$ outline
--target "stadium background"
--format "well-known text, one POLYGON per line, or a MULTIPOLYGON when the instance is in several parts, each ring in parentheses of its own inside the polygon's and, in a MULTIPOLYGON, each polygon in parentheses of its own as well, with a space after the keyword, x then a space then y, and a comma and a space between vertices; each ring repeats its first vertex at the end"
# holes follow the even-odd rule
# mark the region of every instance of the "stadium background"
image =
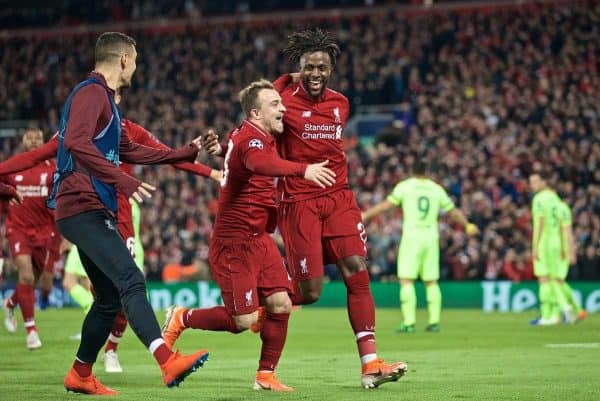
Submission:
MULTIPOLYGON (((277 373, 297 390, 285 400, 466 400, 598 400, 600 322, 597 312, 578 325, 534 327, 527 324, 538 312, 488 313, 537 309, 536 282, 530 281, 528 173, 544 165, 550 170, 552 180, 573 209, 579 261, 569 277, 588 311, 600 311, 600 191, 599 74, 600 1, 437 1, 427 8, 422 1, 344 0, 183 0, 161 1, 137 0, 0 0, 0 160, 19 151, 20 134, 26 125, 40 125, 48 137, 56 128, 60 107, 71 87, 92 68, 92 47, 99 32, 116 29, 135 36, 141 53, 132 88, 124 96, 123 113, 175 147, 213 125, 223 133, 240 119, 235 94, 244 83, 261 76, 272 79, 291 68, 280 53, 285 35, 299 28, 319 25, 336 32, 344 50, 331 85, 350 97, 353 118, 345 133, 352 186, 363 208, 382 199, 398 179, 405 177, 414 158, 427 157, 434 175, 483 232, 473 241, 441 219, 443 308, 441 333, 425 333, 426 312, 418 310, 416 334, 396 334, 400 316, 398 304, 398 287, 393 276, 401 225, 398 212, 393 219, 375 221, 368 226, 373 291, 377 304, 377 348, 386 359, 408 361, 410 371, 401 381, 367 393, 359 388, 360 366, 347 319, 344 290, 333 269, 321 302, 323 308, 304 307, 292 314, 287 345, 277 373)), ((163 284, 161 269, 197 263, 200 277, 206 278, 206 245, 216 205, 216 187, 211 181, 188 176, 167 167, 137 169, 143 179, 161 185, 151 204, 144 205, 142 234, 146 250, 150 298, 162 321, 162 308, 172 303, 209 306, 220 301, 217 287, 205 281, 163 284)), ((120 375, 104 373, 99 358, 94 374, 128 400, 263 400, 273 395, 250 391, 260 338, 250 333, 235 335, 187 330, 176 345, 184 352, 203 346, 211 350, 210 363, 175 391, 161 385, 153 360, 128 328, 118 351, 125 371, 120 375)), ((73 400, 82 398, 66 394, 61 384, 78 343, 66 339, 81 329, 82 311, 74 308, 48 309, 36 315, 44 347, 34 353, 25 349, 22 324, 17 335, 0 331, 0 400, 15 401, 73 400)), ((7 257, 4 235, 0 235, 6 259, 0 281, 0 299, 11 291, 16 276, 7 257)), ((67 300, 57 288, 51 300, 58 305, 67 300)))
MULTIPOLYGON (((19 151, 20 131, 27 125, 40 125, 47 137, 56 131, 61 106, 73 85, 93 67, 93 44, 100 31, 123 30, 137 39, 140 57, 132 88, 125 91, 122 109, 126 117, 142 125, 172 147, 182 145, 211 126, 223 134, 241 120, 236 94, 243 84, 260 77, 272 79, 294 69, 281 54, 282 38, 297 28, 318 25, 336 33, 343 50, 330 85, 349 97, 353 114, 345 133, 351 185, 363 209, 383 199, 397 181, 406 177, 415 158, 426 158, 436 179, 483 232, 473 239, 441 219, 442 278, 448 280, 509 280, 516 282, 533 279, 529 243, 531 228, 527 175, 538 168, 546 168, 555 187, 573 209, 578 258, 569 275, 570 280, 600 280, 600 175, 599 86, 600 49, 598 43, 600 5, 598 1, 496 2, 438 2, 430 8, 411 1, 159 1, 27 1, 19 3, 2 0, 0 15, 0 128, 2 160, 19 151)), ((145 181, 158 184, 159 190, 151 202, 143 205, 141 234, 145 250, 148 281, 162 281, 165 267, 177 270, 180 266, 193 265, 198 269, 193 278, 207 278, 207 245, 215 212, 217 187, 213 182, 165 167, 138 168, 137 173, 145 181)), ((377 219, 368 225, 370 270, 373 281, 395 281, 395 255, 401 234, 400 211, 390 219, 377 219)), ((9 260, 4 261, 3 287, 9 288, 15 277, 9 260)), ((334 266, 326 271, 333 281, 339 278, 334 266)), ((207 163, 217 168, 216 161, 206 158, 207 163)), ((4 256, 8 256, 3 235, 4 256)))

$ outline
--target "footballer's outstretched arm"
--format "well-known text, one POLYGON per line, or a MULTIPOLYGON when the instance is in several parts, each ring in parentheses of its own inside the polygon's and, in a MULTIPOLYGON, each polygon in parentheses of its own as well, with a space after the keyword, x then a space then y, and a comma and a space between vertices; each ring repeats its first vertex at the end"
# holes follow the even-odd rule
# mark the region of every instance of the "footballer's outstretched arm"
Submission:
POLYGON ((38 148, 16 155, 0 163, 0 175, 5 175, 17 173, 33 167, 37 164, 41 162, 55 158, 57 153, 58 143, 58 138, 56 135, 46 143, 38 148))
POLYGON ((449 217, 452 221, 459 223, 463 228, 464 226, 465 232, 469 235, 475 235, 479 233, 479 230, 475 224, 469 223, 464 213, 459 209, 455 207, 447 213, 449 217))
POLYGON ((376 216, 389 210, 397 206, 387 199, 373 206, 362 213, 362 219, 364 223, 366 223, 376 216))
MULTIPOLYGON (((131 141, 154 149, 173 150, 173 149, 163 143, 143 127, 127 119, 124 124, 125 131, 131 141)), ((177 163, 172 163, 171 166, 177 169, 194 174, 212 178, 214 180, 219 181, 221 176, 221 172, 201 163, 195 162, 181 162, 177 163)))

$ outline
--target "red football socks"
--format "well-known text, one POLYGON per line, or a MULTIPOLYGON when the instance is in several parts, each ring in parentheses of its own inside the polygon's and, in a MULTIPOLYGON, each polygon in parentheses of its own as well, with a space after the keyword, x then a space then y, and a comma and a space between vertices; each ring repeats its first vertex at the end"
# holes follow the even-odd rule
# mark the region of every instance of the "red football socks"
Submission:
POLYGON ((127 320, 123 310, 121 310, 116 316, 105 348, 105 352, 112 351, 116 351, 119 343, 127 326, 127 320))
POLYGON ((276 313, 266 312, 266 317, 260 334, 262 342, 261 354, 258 371, 274 371, 280 358, 286 340, 289 316, 289 313, 276 313))
POLYGON ((362 357, 366 355, 376 354, 376 348, 374 332, 375 330, 375 310, 373 298, 369 286, 369 273, 365 270, 354 274, 345 280, 347 291, 347 305, 350 322, 357 339, 359 354, 362 357))
POLYGON ((160 366, 164 365, 173 353, 167 346, 164 342, 158 346, 157 349, 152 352, 153 355, 155 359, 160 366))
POLYGON ((19 283, 17 286, 17 294, 18 299, 17 302, 20 306, 24 322, 24 326, 26 327, 27 333, 37 330, 35 324, 34 316, 35 296, 34 287, 29 284, 23 284, 19 283))
POLYGON ((221 306, 211 308, 191 309, 183 313, 183 322, 184 326, 189 328, 216 331, 227 331, 233 333, 239 333, 240 331, 237 327, 233 318, 227 311, 225 307, 221 306))
POLYGON ((88 377, 92 374, 92 368, 93 364, 80 361, 80 360, 76 359, 73 364, 73 368, 77 373, 79 376, 83 378, 88 377))

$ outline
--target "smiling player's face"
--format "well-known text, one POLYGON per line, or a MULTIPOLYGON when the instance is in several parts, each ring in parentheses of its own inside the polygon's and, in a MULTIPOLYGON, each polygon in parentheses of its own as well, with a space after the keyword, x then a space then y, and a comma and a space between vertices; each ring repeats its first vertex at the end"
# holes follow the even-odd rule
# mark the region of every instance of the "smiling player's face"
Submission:
POLYGON ((315 52, 307 53, 302 56, 300 60, 300 68, 301 80, 307 92, 313 97, 320 97, 327 86, 328 81, 332 71, 332 64, 328 53, 321 51, 317 51, 315 52))
POLYGON ((286 110, 286 109, 278 92, 273 89, 262 89, 258 94, 257 98, 259 107, 253 111, 253 112, 260 125, 268 132, 274 135, 282 133, 284 128, 283 123, 283 116, 286 110))

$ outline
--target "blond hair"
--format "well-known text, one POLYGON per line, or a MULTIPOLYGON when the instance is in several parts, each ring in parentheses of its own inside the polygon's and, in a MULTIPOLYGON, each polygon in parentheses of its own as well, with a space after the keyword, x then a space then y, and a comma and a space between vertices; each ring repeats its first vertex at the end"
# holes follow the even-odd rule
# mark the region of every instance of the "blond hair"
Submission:
POLYGON ((242 110, 247 118, 249 118, 252 109, 258 108, 258 103, 257 101, 259 92, 264 89, 274 89, 273 84, 269 81, 265 79, 261 79, 251 83, 239 92, 239 98, 242 110))

